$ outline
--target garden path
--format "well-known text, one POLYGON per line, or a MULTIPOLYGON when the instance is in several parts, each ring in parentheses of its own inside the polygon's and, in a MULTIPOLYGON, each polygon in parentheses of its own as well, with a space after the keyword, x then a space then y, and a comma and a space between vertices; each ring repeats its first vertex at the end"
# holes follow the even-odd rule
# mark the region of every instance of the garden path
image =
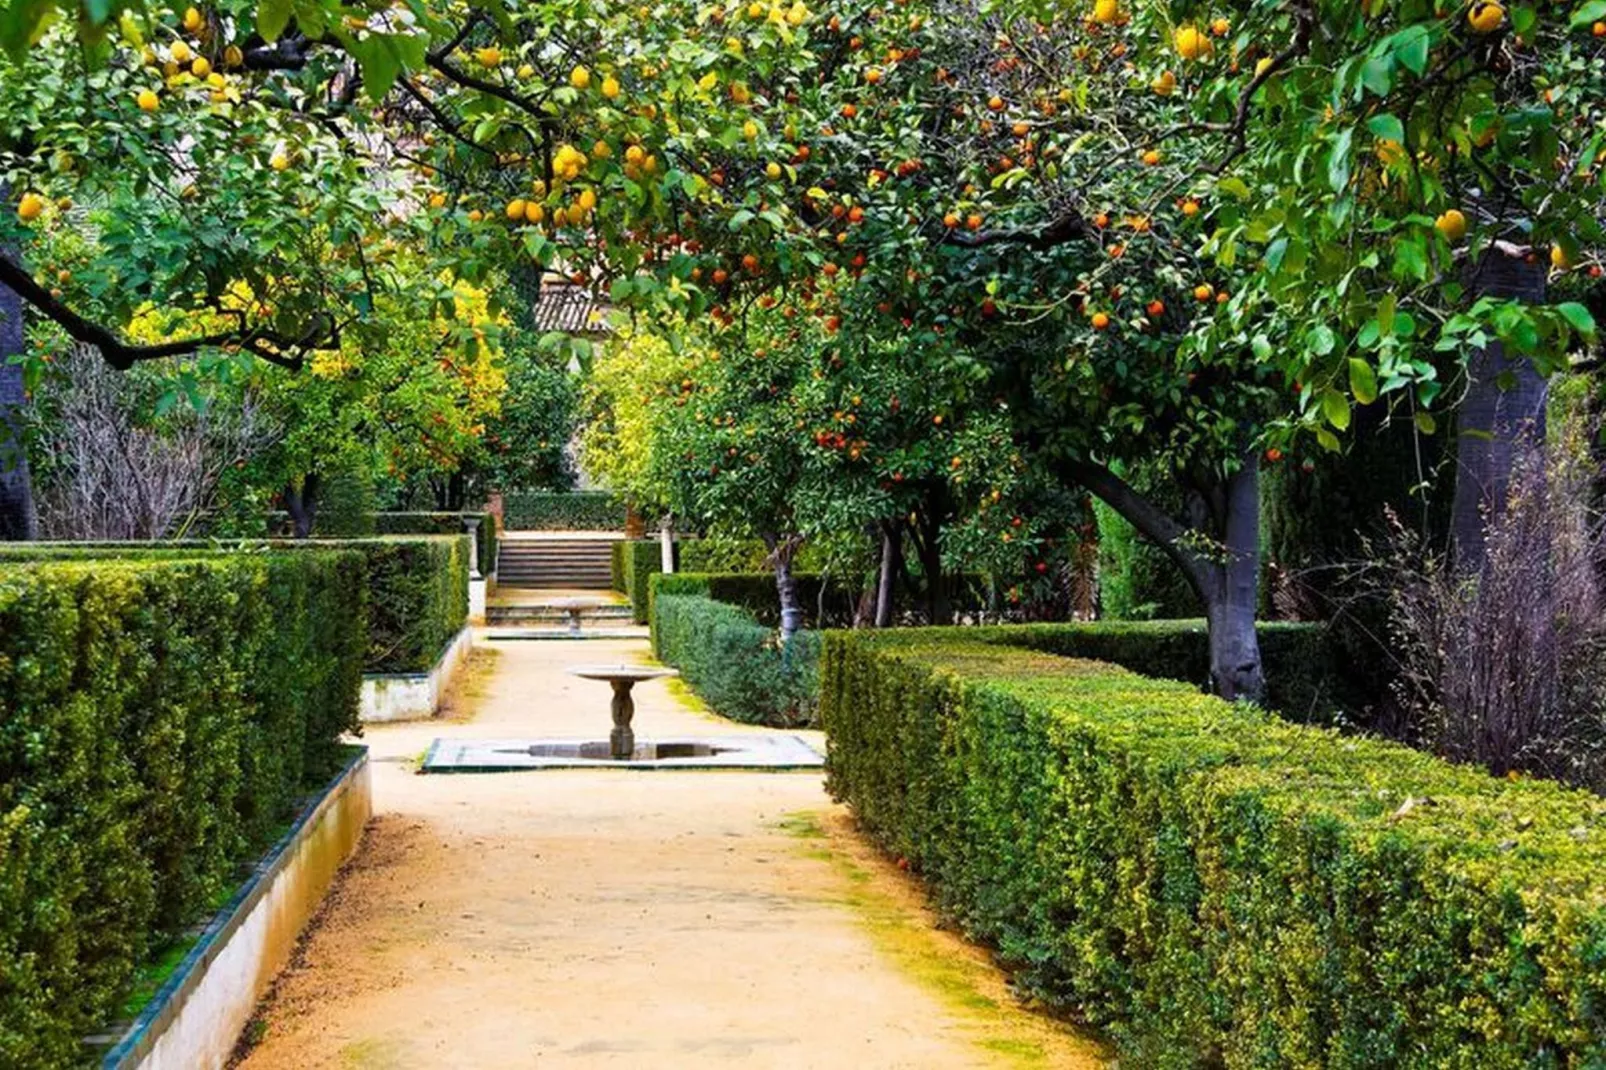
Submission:
MULTIPOLYGON (((239 1063, 248 1070, 291 1068, 703 1067, 714 1064, 772 1068, 1096 1067, 1103 1064, 1098 1047, 1063 1026, 1018 1008, 985 956, 932 925, 911 882, 868 849, 824 794, 818 773, 560 771, 419 776, 415 764, 434 737, 606 736, 607 687, 564 674, 571 663, 646 659, 643 641, 502 641, 477 660, 458 706, 471 718, 369 728, 377 812, 364 843, 248 1034, 255 1042, 239 1063)), ((709 717, 675 683, 638 685, 636 726, 641 734, 758 732, 709 717)))

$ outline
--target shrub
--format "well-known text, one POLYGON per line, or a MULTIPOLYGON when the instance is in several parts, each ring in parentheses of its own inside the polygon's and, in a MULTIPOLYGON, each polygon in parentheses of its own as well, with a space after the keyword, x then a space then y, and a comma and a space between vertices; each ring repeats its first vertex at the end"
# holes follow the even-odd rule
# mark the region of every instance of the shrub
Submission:
POLYGON ((485 513, 449 512, 382 512, 374 515, 374 532, 379 535, 412 535, 416 534, 455 535, 464 533, 463 520, 468 519, 479 519, 481 524, 476 528, 478 561, 482 574, 490 574, 496 570, 498 541, 493 517, 485 513))
MULTIPOLYGON (((1025 647, 1053 654, 1109 662, 1146 676, 1179 680, 1207 690, 1209 682, 1208 634, 1204 620, 1060 623, 955 630, 953 634, 978 641, 1025 647)), ((1341 670, 1323 624, 1270 622, 1257 625, 1267 689, 1265 705, 1292 721, 1326 724, 1366 705, 1372 698, 1341 670)))
MULTIPOLYGON (((655 599, 652 632, 654 652, 660 660, 679 669, 684 679, 717 713, 738 721, 782 727, 813 725, 816 719, 818 686, 817 669, 819 642, 817 633, 799 632, 783 647, 774 628, 762 626, 740 608, 701 597, 660 593, 655 599)), ((659 583, 676 577, 658 577, 659 583)))
POLYGON ((178 543, 37 543, 0 545, 0 563, 33 560, 146 559, 252 554, 270 548, 288 551, 355 550, 362 556, 365 579, 368 647, 364 670, 371 673, 416 673, 431 670, 446 645, 466 624, 468 609, 468 539, 466 534, 455 537, 430 536, 332 540, 294 540, 221 544, 198 541, 178 543))
POLYGON ((337 738, 356 726, 365 626, 363 560, 356 552, 318 552, 8 564, 0 568, 0 917, 0 1065, 20 1068, 73 1066, 82 1060, 79 1038, 105 1024, 127 996, 136 964, 203 914, 239 876, 238 866, 268 844, 303 788, 324 781, 337 763, 337 738))
POLYGON ((504 525, 509 530, 622 530, 626 513, 624 502, 612 493, 597 491, 572 492, 515 492, 504 496, 504 525))
POLYGON ((1511 783, 1395 745, 1287 723, 1248 707, 1234 707, 1184 684, 1147 679, 1118 667, 911 631, 827 634, 823 656, 821 716, 831 739, 830 788, 853 807, 866 831, 926 877, 944 910, 969 932, 994 944, 1026 988, 1103 1026, 1144 1066, 1586 1066, 1606 1060, 1606 906, 1600 882, 1606 858, 1606 802, 1544 781, 1511 783))

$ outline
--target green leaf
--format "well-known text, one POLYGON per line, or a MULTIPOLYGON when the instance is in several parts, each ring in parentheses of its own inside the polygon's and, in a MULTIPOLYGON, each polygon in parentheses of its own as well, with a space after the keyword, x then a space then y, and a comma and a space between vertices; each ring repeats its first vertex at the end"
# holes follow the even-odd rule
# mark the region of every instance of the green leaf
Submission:
POLYGON ((1362 85, 1379 97, 1387 96, 1393 87, 1393 69, 1394 65, 1392 56, 1373 56, 1366 61, 1362 68, 1361 79, 1362 85))
POLYGON ((257 16, 256 31, 267 41, 271 43, 277 40, 287 26, 293 13, 293 0, 262 0, 257 16))
POLYGON ((1367 126, 1376 138, 1392 141, 1403 145, 1405 140, 1405 130, 1402 122, 1393 113, 1383 113, 1372 116, 1367 122, 1367 126))
POLYGON ((1334 192, 1342 192, 1349 182, 1350 176, 1350 160, 1354 131, 1353 127, 1345 129, 1335 140, 1329 157, 1328 170, 1328 178, 1330 186, 1334 192))
POLYGON ((1217 188, 1220 192, 1230 195, 1239 200, 1248 200, 1251 195, 1251 191, 1245 182, 1241 179, 1233 176, 1229 176, 1218 181, 1217 188))
POLYGON ((1369 405, 1376 401, 1378 396, 1378 387, 1374 371, 1369 362, 1363 359, 1351 357, 1349 361, 1349 379, 1351 392, 1358 404, 1369 405))
POLYGON ((1431 33, 1427 27, 1419 24, 1408 28, 1395 36, 1393 52, 1396 59, 1414 74, 1420 77, 1426 72, 1430 55, 1431 33))
POLYGON ((1423 435, 1433 435, 1437 429, 1436 421, 1431 413, 1424 411, 1418 411, 1413 418, 1416 427, 1423 435))
POLYGON ((1336 337, 1333 331, 1323 323, 1312 328, 1307 336, 1307 349, 1318 357, 1324 357, 1331 354, 1336 344, 1336 337))
POLYGON ((1335 389, 1329 388, 1322 393, 1321 398, 1322 412, 1328 422, 1341 431, 1347 429, 1350 423, 1351 411, 1349 399, 1341 392, 1335 389))
POLYGON ((1570 26, 1574 29, 1584 28, 1596 21, 1606 20, 1606 0, 1593 0, 1582 5, 1572 16, 1570 26))
POLYGON ((1575 302, 1565 302, 1557 306, 1557 311, 1577 333, 1585 338, 1591 339, 1596 335, 1597 325, 1590 311, 1582 304, 1575 302))

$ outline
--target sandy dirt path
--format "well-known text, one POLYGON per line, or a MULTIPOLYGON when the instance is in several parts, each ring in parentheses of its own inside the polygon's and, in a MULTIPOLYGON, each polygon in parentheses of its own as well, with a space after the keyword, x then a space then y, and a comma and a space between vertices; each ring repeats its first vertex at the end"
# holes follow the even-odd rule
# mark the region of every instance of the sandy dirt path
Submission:
MULTIPOLYGON (((607 685, 567 677, 566 664, 646 658, 641 641, 495 643, 466 720, 370 729, 377 816, 297 958, 266 1001, 241 1064, 247 1070, 319 1068, 697 1067, 715 1064, 781 1068, 1097 1067, 1104 1064, 1098 1047, 1062 1026, 1017 1008, 983 955, 934 928, 909 883, 864 846, 813 773, 690 773, 581 771, 419 776, 413 764, 434 737, 605 736, 607 685)), ((665 682, 637 687, 637 733, 762 731, 711 720, 665 682)))

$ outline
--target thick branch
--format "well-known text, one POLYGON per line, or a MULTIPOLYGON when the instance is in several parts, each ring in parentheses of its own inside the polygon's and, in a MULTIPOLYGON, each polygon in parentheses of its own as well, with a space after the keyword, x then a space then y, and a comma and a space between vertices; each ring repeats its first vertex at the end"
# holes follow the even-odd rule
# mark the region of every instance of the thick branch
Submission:
POLYGON ((1018 244, 1039 251, 1044 251, 1077 241, 1099 242, 1098 232, 1074 209, 1070 209, 1041 228, 1015 228, 983 230, 972 233, 954 230, 945 235, 943 241, 947 244, 975 248, 998 244, 1018 244))
POLYGON ((303 357, 296 350, 317 348, 334 338, 335 328, 323 323, 312 329, 306 337, 296 340, 285 339, 272 332, 245 330, 243 313, 230 312, 240 320, 241 328, 148 345, 132 344, 121 339, 110 329, 78 314, 37 282, 28 272, 8 257, 0 256, 0 283, 12 289, 28 304, 57 324, 74 340, 95 347, 113 367, 124 371, 137 362, 187 355, 202 349, 237 346, 268 362, 294 370, 302 367, 303 357))
POLYGON ((1179 541, 1186 533, 1185 527, 1157 507, 1107 467, 1088 461, 1071 461, 1068 465, 1070 475, 1119 514, 1143 535, 1163 551, 1183 572, 1202 600, 1208 601, 1208 592, 1214 584, 1214 578, 1204 562, 1179 541))

